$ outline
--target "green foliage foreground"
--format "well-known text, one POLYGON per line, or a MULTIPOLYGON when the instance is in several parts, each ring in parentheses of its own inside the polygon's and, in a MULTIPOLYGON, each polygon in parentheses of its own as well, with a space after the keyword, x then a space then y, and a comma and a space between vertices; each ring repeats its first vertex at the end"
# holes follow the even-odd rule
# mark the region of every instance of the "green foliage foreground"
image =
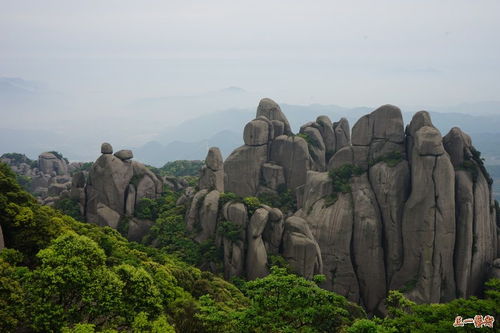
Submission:
POLYGON ((288 272, 286 268, 271 267, 271 274, 264 278, 242 283, 240 289, 209 272, 204 272, 177 259, 214 252, 211 244, 198 245, 195 251, 182 226, 182 208, 175 206, 175 196, 170 192, 158 204, 156 212, 158 216, 153 234, 157 237, 158 249, 127 241, 116 230, 79 222, 49 207, 39 205, 33 197, 21 189, 10 169, 5 164, 0 164, 0 222, 8 248, 0 250, 0 332, 62 332, 66 333, 111 332, 386 332, 429 332, 474 331, 473 326, 455 329, 452 325, 455 317, 459 315, 468 318, 477 314, 498 316, 500 297, 500 280, 488 281, 484 299, 458 299, 446 304, 416 305, 395 290, 391 292, 386 302, 388 314, 386 318, 368 319, 362 308, 331 292, 319 288, 316 284, 323 279, 318 275, 313 282, 288 272))

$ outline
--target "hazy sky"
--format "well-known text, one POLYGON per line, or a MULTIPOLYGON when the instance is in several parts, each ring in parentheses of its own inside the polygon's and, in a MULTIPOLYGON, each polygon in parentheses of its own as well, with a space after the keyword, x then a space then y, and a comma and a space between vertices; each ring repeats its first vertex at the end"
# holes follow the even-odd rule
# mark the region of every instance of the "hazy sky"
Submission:
MULTIPOLYGON (((442 0, 296 1, 251 0, 159 1, 101 0, 97 1, 49 0, 0 0, 0 77, 17 77, 46 83, 50 89, 68 97, 64 109, 33 116, 33 126, 41 122, 48 125, 63 114, 69 119, 81 119, 95 122, 96 117, 110 122, 118 116, 134 119, 135 113, 123 107, 141 98, 202 94, 232 86, 238 86, 253 94, 252 105, 257 106, 259 96, 269 96, 280 102, 304 104, 315 103, 349 106, 375 106, 387 103, 412 106, 421 105, 452 105, 464 102, 500 100, 500 0, 442 0)), ((165 126, 204 112, 212 111, 211 105, 196 110, 179 108, 164 110, 164 119, 152 120, 165 126)), ((7 124, 16 122, 20 119, 2 109, 2 117, 7 124)), ((23 119, 31 118, 28 110, 23 119)))

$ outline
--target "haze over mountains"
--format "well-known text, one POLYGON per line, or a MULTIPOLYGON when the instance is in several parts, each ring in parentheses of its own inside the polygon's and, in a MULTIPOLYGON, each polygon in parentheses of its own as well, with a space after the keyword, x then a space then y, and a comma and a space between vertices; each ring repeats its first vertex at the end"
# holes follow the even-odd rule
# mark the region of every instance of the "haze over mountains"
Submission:
MULTIPOLYGON (((103 141, 112 142, 118 148, 133 148, 137 158, 151 165, 160 166, 169 161, 181 159, 203 159, 209 146, 219 146, 224 157, 242 143, 241 133, 244 126, 253 115, 256 103, 267 92, 250 92, 235 86, 198 94, 152 97, 118 101, 115 105, 106 100, 87 99, 83 102, 83 96, 76 96, 51 90, 46 84, 17 78, 4 78, 0 79, 0 105, 2 117, 0 128, 0 153, 21 152, 34 159, 43 151, 56 150, 75 161, 95 160, 95 148, 103 141), (121 116, 111 116, 118 112, 121 116)), ((500 102, 465 103, 454 106, 402 106, 404 121, 408 122, 414 112, 424 109, 429 110, 437 127, 444 133, 455 125, 472 135, 474 143, 487 159, 487 164, 500 164, 500 150, 496 144, 500 137, 500 102)), ((360 116, 374 110, 377 106, 344 107, 336 105, 296 105, 281 103, 282 107, 288 116, 293 130, 297 132, 300 125, 319 115, 327 115, 332 119, 346 118, 353 124, 360 116)))

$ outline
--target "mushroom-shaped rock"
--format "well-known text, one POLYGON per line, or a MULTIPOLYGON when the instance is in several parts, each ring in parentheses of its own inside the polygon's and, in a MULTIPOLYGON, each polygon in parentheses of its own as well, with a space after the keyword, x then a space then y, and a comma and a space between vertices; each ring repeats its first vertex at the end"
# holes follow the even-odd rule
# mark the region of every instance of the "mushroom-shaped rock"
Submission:
POLYGON ((111 154, 113 153, 113 149, 111 144, 106 142, 103 142, 101 146, 101 153, 104 154, 111 154))
POLYGON ((123 161, 128 160, 133 158, 133 154, 131 150, 120 150, 113 155, 123 161))
POLYGON ((284 123, 284 134, 288 135, 292 133, 291 128, 288 121, 286 117, 281 110, 278 104, 271 99, 267 98, 263 98, 260 102, 257 109, 256 117, 263 116, 267 118, 272 121, 273 120, 278 120, 284 123))

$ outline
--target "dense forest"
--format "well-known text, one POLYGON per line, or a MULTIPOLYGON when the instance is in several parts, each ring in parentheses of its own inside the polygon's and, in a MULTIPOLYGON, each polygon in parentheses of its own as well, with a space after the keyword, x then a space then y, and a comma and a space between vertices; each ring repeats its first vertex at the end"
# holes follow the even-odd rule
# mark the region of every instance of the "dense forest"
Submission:
MULTIPOLYGON (((217 275, 198 269, 210 261, 215 262, 219 254, 208 244, 199 244, 193 241, 184 226, 183 207, 174 205, 179 194, 170 191, 139 211, 144 214, 153 214, 156 219, 151 238, 157 239, 152 246, 128 241, 113 229, 80 222, 58 210, 40 204, 19 185, 13 172, 4 164, 0 164, 0 220, 6 247, 0 251, 0 327, 2 332, 240 332, 441 332, 451 331, 456 317, 471 318, 478 315, 498 317, 500 298, 500 280, 491 280, 485 284, 484 298, 457 299, 445 304, 417 305, 404 297, 400 291, 391 291, 386 300, 387 316, 383 318, 369 318, 361 307, 332 292, 317 287, 324 277, 319 274, 310 281, 293 274, 282 260, 272 260, 271 275, 251 281, 235 280, 229 283, 217 275)), ((474 331, 474 324, 465 324, 459 331, 474 331)))

